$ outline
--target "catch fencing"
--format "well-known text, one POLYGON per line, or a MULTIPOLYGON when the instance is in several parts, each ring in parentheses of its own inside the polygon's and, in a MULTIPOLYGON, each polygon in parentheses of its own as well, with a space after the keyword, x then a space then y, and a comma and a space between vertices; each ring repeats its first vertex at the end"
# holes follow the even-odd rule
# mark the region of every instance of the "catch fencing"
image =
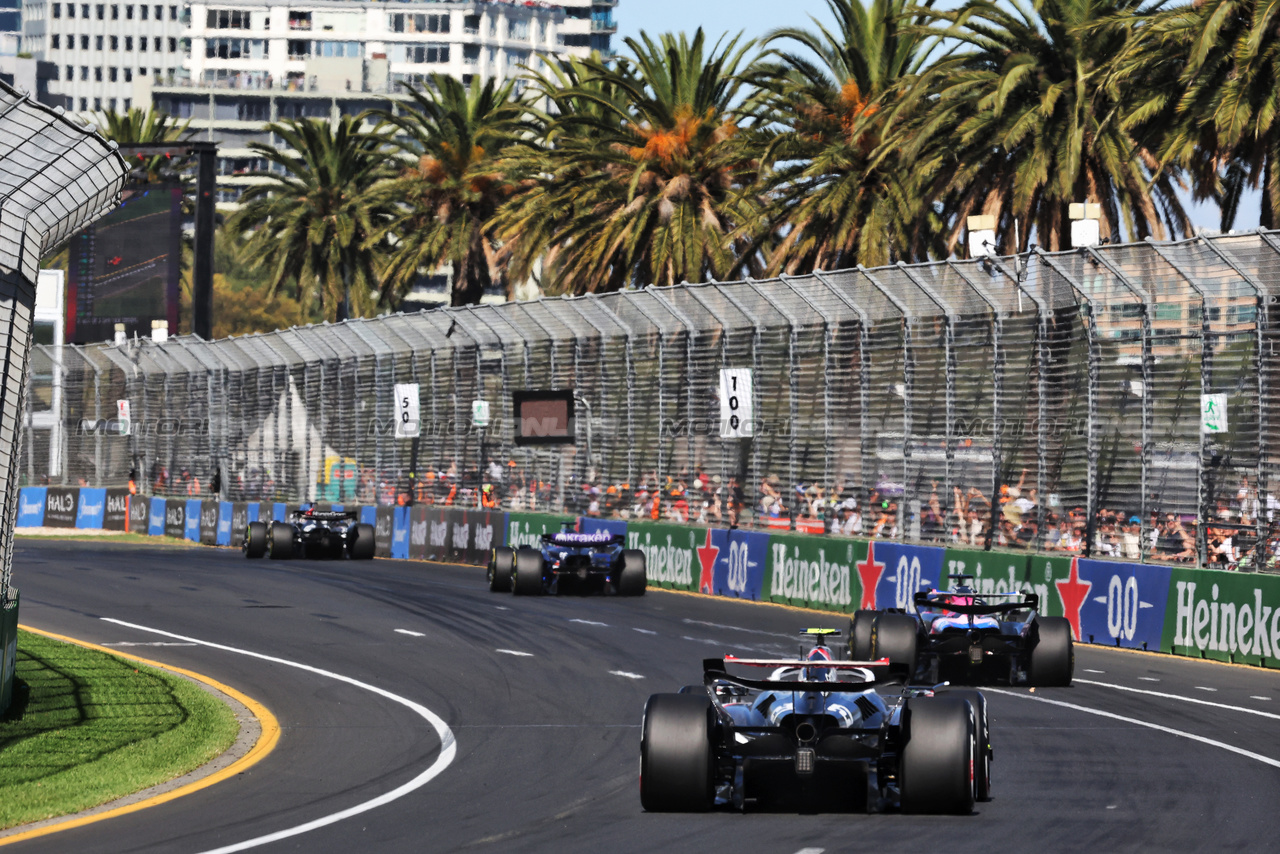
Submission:
POLYGON ((847 533, 986 549, 1013 548, 1266 569, 1274 562, 1279 415, 1273 413, 1280 323, 1280 231, 1163 243, 1146 242, 1064 252, 838 271, 768 280, 690 285, 397 315, 206 342, 192 337, 84 347, 36 347, 20 466, 30 485, 135 486, 142 494, 207 496, 215 485, 228 501, 430 502, 475 505, 493 496, 502 508, 847 533), (568 388, 579 398, 576 446, 516 447, 512 435, 513 391, 568 388), (721 439, 720 369, 753 369, 754 438, 721 439), (419 384, 422 433, 417 440, 394 437, 397 383, 419 384), (488 401, 494 420, 484 429, 471 423, 475 400, 488 401), (129 435, 115 421, 121 400, 129 402, 129 435))

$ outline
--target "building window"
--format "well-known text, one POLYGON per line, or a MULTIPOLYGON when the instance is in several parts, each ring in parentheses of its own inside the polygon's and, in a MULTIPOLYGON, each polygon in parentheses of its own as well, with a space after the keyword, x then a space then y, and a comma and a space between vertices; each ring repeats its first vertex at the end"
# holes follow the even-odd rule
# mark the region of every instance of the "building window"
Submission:
POLYGON ((95 82, 103 82, 103 70, 101 66, 96 66, 98 67, 94 67, 94 78, 95 82))
POLYGON ((51 49, 60 49, 60 35, 55 33, 51 35, 51 49))
POLYGON ((301 59, 310 57, 311 42, 302 40, 289 40, 287 44, 287 55, 289 59, 301 59))
POLYGON ((169 5, 169 20, 174 21, 178 21, 178 7, 175 5, 169 5))
POLYGON ((125 5, 125 16, 127 20, 132 20, 134 16, 134 5, 125 5))
POLYGON ((99 97, 95 97, 93 102, 95 111, 102 111, 102 99, 99 97))
POLYGON ((415 64, 434 63, 447 63, 449 59, 449 44, 391 44, 390 49, 390 58, 392 62, 398 62, 415 64))
POLYGON ((363 54, 361 42, 323 41, 312 42, 310 56, 329 58, 360 58, 363 54))
POLYGON ((149 6, 145 5, 140 5, 140 17, 142 21, 148 20, 149 6))
POLYGON ((215 10, 210 9, 207 14, 207 27, 211 29, 250 29, 250 12, 242 10, 229 10, 225 9, 215 10))
POLYGON ((263 59, 268 57, 268 42, 258 39, 226 38, 214 38, 206 40, 206 58, 233 59, 263 59))
POLYGON ((61 19, 61 3, 52 3, 52 17, 55 19, 61 19))
POLYGON ((87 3, 82 3, 81 6, 81 17, 84 19, 88 19, 90 16, 90 5, 87 3))
POLYGON ((498 31, 497 22, 497 15, 491 12, 489 15, 489 37, 496 40, 498 31))
POLYGON ((474 35, 478 35, 480 31, 481 20, 481 16, 477 14, 469 14, 464 17, 464 33, 474 35))
POLYGON ((147 77, 147 67, 139 67, 138 72, 139 76, 143 78, 147 77))
POLYGON ((67 8, 67 17, 70 19, 74 19, 76 16, 76 8, 74 3, 68 3, 67 8))
POLYGON ((559 38, 560 44, 565 47, 590 47, 590 39, 589 35, 583 34, 561 34, 559 38))
POLYGON ((508 19, 507 36, 509 39, 527 41, 529 37, 529 21, 520 19, 508 19))
POLYGON ((74 66, 68 64, 65 68, 65 76, 63 79, 70 81, 74 80, 74 66))
POLYGON ((82 97, 80 100, 80 111, 84 112, 88 110, 88 103, 87 98, 82 97))
POLYGON ((159 21, 163 20, 163 5, 155 5, 154 8, 154 15, 153 13, 154 20, 159 21))
POLYGON ((95 46, 96 50, 101 51, 104 49, 104 36, 100 35, 95 36, 95 46))
POLYGON ((116 112, 117 106, 117 98, 110 98, 108 102, 108 108, 110 112, 116 112))
POLYGON ((132 82, 133 78, 133 68, 126 68, 123 70, 124 78, 124 82, 132 82))
POLYGON ((131 98, 123 98, 123 110, 127 113, 131 108, 131 98))
POLYGON ((139 38, 139 52, 146 52, 148 49, 148 39, 144 36, 139 38))
POLYGON ((111 5, 111 20, 119 20, 119 5, 111 5))
POLYGON ((133 51, 133 36, 125 36, 125 47, 126 51, 133 51))
POLYGON ((463 62, 467 65, 473 65, 478 64, 480 58, 481 48, 477 45, 463 45, 463 62))
POLYGON ((388 15, 390 31, 397 33, 450 33, 450 14, 418 14, 392 13, 388 15))
POLYGON ((263 99, 241 101, 237 106, 238 119, 243 121, 270 122, 270 101, 263 99))
POLYGON ((108 76, 109 82, 118 82, 118 69, 115 67, 110 67, 108 70, 108 76))
POLYGON ((89 36, 82 34, 80 38, 80 46, 82 50, 89 50, 89 36))
MULTIPOLYGON (((168 52, 173 53, 177 52, 178 48, 178 42, 176 37, 168 37, 168 52)), ((156 42, 155 46, 157 51, 160 49, 159 38, 156 38, 156 42)))
POLYGON ((110 37, 110 47, 112 51, 119 51, 119 37, 114 35, 110 37))
POLYGON ((104 20, 105 14, 105 4, 98 4, 95 9, 96 13, 96 18, 99 20, 104 20))

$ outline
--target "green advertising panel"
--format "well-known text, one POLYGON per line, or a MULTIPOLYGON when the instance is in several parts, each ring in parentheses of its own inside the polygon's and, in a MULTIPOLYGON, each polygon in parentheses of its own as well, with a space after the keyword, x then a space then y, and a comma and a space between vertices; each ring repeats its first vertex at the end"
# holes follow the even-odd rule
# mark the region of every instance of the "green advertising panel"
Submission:
POLYGON ((850 612, 857 610, 861 601, 861 585, 855 564, 866 559, 867 545, 866 541, 838 539, 801 534, 778 534, 770 536, 769 553, 762 598, 772 602, 829 611, 850 612))
POLYGON ((1172 568, 1162 648, 1183 655, 1280 668, 1280 577, 1259 574, 1172 568))
POLYGON ((525 547, 536 548, 541 547, 541 535, 548 533, 560 532, 562 524, 576 522, 575 517, 538 513, 512 513, 507 514, 507 529, 504 545, 513 548, 525 547))
POLYGON ((1070 578, 1072 555, 1057 556, 1031 555, 1029 559, 1028 581, 1033 591, 1040 595, 1041 603, 1040 613, 1050 616, 1064 616, 1064 608, 1058 586, 1055 582, 1064 581, 1070 578))
MULTIPOLYGON (((708 554, 709 537, 707 528, 673 524, 630 522, 627 528, 627 548, 640 550, 645 554, 648 585, 690 591, 697 590, 702 571, 702 556, 708 554)), ((714 563, 714 552, 710 552, 710 560, 714 563)))

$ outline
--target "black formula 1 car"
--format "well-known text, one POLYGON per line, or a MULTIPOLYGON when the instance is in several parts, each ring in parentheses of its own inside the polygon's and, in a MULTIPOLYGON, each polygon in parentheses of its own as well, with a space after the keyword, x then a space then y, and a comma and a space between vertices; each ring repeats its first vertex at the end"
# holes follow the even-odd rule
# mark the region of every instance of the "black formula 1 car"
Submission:
POLYGON ((824 639, 838 632, 821 628, 805 632, 815 637, 815 647, 800 660, 705 659, 703 685, 686 687, 680 693, 651 695, 642 720, 640 793, 643 808, 649 811, 703 811, 715 808, 787 807, 807 811, 826 810, 969 814, 975 801, 989 799, 991 752, 985 699, 979 691, 894 686, 894 691, 877 692, 875 672, 884 672, 887 661, 835 661, 824 639), (730 667, 765 668, 764 678, 731 674, 730 667))
POLYGON ((573 591, 596 592, 611 590, 621 596, 643 596, 647 585, 646 557, 641 550, 624 549, 625 536, 604 532, 591 534, 575 533, 567 523, 561 532, 541 535, 540 549, 499 547, 493 550, 487 572, 489 587, 492 592, 511 592, 517 595, 533 595, 573 591))
POLYGON ((1039 597, 1033 593, 976 594, 971 585, 972 575, 952 575, 953 589, 916 592, 913 599, 914 613, 893 610, 856 612, 850 626, 849 653, 852 658, 887 657, 896 671, 909 680, 932 684, 942 680, 962 684, 986 684, 997 681, 1038 686, 1069 686, 1075 665, 1071 626, 1065 618, 1039 615, 1039 597))
POLYGON ((257 522, 249 523, 242 545, 245 557, 260 558, 266 555, 273 559, 287 559, 298 557, 317 559, 337 559, 346 555, 353 559, 373 559, 375 552, 375 526, 358 523, 358 514, 353 511, 326 511, 305 510, 292 513, 287 521, 257 522))

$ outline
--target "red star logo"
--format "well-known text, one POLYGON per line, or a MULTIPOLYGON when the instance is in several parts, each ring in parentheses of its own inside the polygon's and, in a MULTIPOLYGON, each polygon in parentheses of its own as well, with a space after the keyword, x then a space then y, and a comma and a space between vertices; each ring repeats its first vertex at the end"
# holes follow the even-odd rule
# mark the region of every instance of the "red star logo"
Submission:
POLYGON ((1076 640, 1081 640, 1080 610, 1085 601, 1088 594, 1092 587, 1092 583, 1079 578, 1078 558, 1072 558, 1068 579, 1054 582, 1063 605, 1064 615, 1069 622, 1076 640))
POLYGON ((885 564, 876 561, 874 554, 874 541, 868 543, 867 555, 865 561, 854 564, 861 578, 862 594, 860 609, 876 609, 876 588, 880 580, 885 564))
POLYGON ((720 548, 711 544, 711 530, 707 528, 705 545, 696 549, 701 565, 699 588, 702 593, 709 594, 713 593, 714 582, 713 577, 714 567, 720 548))

